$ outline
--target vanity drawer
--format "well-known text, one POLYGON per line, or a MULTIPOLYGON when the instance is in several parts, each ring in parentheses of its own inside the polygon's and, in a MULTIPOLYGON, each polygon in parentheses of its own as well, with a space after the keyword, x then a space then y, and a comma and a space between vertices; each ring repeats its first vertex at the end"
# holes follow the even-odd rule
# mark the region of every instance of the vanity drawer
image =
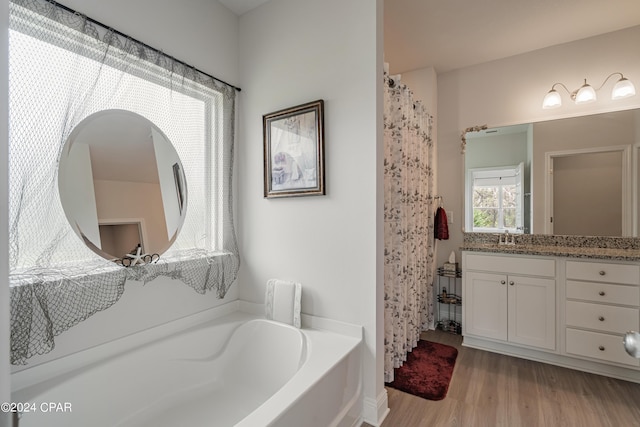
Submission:
POLYGON ((628 355, 624 349, 622 336, 605 334, 601 333, 578 330, 566 328, 566 353, 588 357, 610 362, 614 362, 634 366, 640 366, 640 360, 628 355))
POLYGON ((464 269, 497 272, 508 274, 514 274, 551 277, 555 276, 555 260, 551 259, 529 258, 496 256, 473 254, 468 254, 464 259, 464 269))
POLYGON ((622 334, 632 330, 637 330, 640 322, 640 311, 636 308, 619 307, 601 304, 597 304, 572 301, 566 301, 566 325, 571 326, 592 329, 600 331, 617 333, 622 334))
POLYGON ((618 283, 636 285, 640 283, 640 265, 634 265, 607 263, 586 262, 572 261, 566 261, 566 275, 567 279, 572 279, 594 281, 613 283, 618 283))
POLYGON ((568 280, 566 282, 566 297, 572 299, 578 299, 603 303, 627 305, 636 306, 640 305, 640 287, 636 286, 630 286, 588 282, 583 282, 568 280))

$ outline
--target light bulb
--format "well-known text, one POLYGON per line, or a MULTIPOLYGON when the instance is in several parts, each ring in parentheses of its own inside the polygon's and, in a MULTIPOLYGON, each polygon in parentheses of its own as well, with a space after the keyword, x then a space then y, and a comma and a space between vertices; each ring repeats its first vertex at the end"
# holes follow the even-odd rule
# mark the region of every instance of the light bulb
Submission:
POLYGON ((574 102, 577 104, 583 104, 592 102, 597 99, 596 93, 592 86, 586 83, 586 78, 585 82, 576 93, 574 102))
POLYGON ((632 82, 627 79, 622 77, 615 85, 612 91, 612 100, 616 100, 632 96, 636 94, 635 88, 632 82))
POLYGON ((545 109, 551 109, 559 107, 563 104, 559 93, 555 89, 551 89, 545 96, 543 101, 542 108, 545 109))

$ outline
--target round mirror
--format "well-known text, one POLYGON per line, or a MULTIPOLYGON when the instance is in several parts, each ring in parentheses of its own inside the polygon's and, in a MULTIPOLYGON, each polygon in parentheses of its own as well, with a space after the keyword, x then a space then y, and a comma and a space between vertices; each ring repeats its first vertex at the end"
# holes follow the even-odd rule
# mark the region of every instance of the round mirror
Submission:
POLYGON ((182 165, 175 148, 159 128, 143 116, 124 110, 105 110, 87 117, 75 127, 64 145, 59 164, 58 181, 61 202, 66 216, 72 228, 88 247, 101 256, 111 260, 122 259, 127 254, 136 253, 139 246, 142 254, 161 254, 167 250, 176 238, 185 218, 187 192, 182 165))

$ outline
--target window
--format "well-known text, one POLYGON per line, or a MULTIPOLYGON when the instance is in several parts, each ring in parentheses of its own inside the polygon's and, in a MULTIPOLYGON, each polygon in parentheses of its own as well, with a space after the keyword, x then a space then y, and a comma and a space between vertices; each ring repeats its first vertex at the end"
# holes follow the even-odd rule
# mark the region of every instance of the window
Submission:
POLYGON ((468 177, 471 181, 468 205, 472 207, 468 211, 467 228, 475 232, 499 232, 508 230, 510 232, 519 233, 523 232, 522 221, 523 196, 522 191, 522 164, 519 165, 501 168, 479 169, 471 170, 468 177))
POLYGON ((233 101, 225 91, 234 89, 202 84, 198 81, 198 72, 184 67, 181 71, 175 64, 161 64, 168 57, 144 50, 139 43, 105 32, 99 39, 90 31, 80 32, 64 23, 48 19, 35 12, 12 3, 12 20, 10 32, 10 206, 12 229, 12 269, 27 269, 37 266, 59 266, 67 263, 90 262, 94 256, 83 248, 76 235, 68 232, 67 220, 60 206, 57 184, 57 165, 61 148, 74 127, 86 117, 98 111, 116 109, 131 111, 148 119, 161 129, 175 147, 184 166, 188 195, 187 215, 181 232, 171 249, 172 253, 197 249, 212 252, 236 251, 225 244, 232 240, 225 237, 225 216, 230 212, 224 204, 229 192, 230 154, 223 147, 226 139, 232 138, 233 101))
MULTIPOLYGON (((233 222, 231 196, 235 103, 235 89, 141 43, 108 29, 60 5, 43 0, 10 0, 9 65, 9 236, 11 315, 11 364, 22 364, 33 355, 46 353, 54 348, 54 337, 95 313, 113 305, 121 297, 127 279, 146 282, 163 275, 181 281, 198 292, 212 291, 222 299, 237 276, 239 259, 233 222), (72 230, 63 210, 58 189, 58 164, 64 145, 76 126, 93 113, 115 109, 127 110, 147 118, 167 136, 178 152, 186 179, 187 204, 185 220, 179 235, 160 263, 125 269, 93 253, 72 230)), ((112 204, 127 203, 116 199, 112 204)))

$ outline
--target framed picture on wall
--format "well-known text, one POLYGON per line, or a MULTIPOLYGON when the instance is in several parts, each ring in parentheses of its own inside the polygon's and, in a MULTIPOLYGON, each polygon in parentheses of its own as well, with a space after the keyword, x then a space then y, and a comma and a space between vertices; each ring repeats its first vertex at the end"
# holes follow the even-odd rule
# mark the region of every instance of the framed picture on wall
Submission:
POLYGON ((304 104, 263 115, 264 157, 264 198, 270 198, 315 195, 325 195, 324 170, 324 103, 322 99, 304 104))

